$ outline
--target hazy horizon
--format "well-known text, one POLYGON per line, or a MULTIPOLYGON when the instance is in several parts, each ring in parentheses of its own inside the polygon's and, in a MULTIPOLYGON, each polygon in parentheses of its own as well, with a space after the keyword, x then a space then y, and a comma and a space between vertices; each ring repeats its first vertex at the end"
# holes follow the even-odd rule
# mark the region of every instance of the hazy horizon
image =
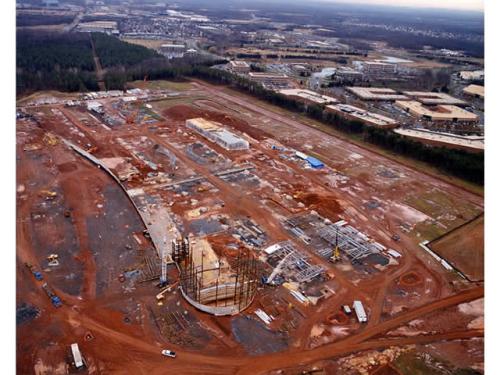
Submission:
POLYGON ((355 3, 360 4, 368 4, 375 5, 411 7, 426 8, 448 9, 453 10, 461 10, 484 11, 484 0, 405 0, 317 0, 326 3, 346 3, 351 4, 355 3))

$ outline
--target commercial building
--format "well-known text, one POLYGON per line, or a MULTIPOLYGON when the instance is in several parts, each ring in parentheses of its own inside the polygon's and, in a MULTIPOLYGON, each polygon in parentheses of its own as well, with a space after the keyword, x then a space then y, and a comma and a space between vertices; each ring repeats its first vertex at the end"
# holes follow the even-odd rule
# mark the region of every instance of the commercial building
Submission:
POLYGON ((462 71, 458 73, 459 78, 461 78, 463 80, 469 81, 480 80, 484 80, 484 70, 479 70, 475 71, 462 71))
POLYGON ((86 22, 78 24, 77 31, 82 32, 100 32, 108 34, 118 34, 119 32, 117 28, 117 21, 93 21, 91 22, 86 22))
POLYGON ((298 89, 285 89, 279 91, 279 93, 291 98, 297 99, 306 103, 307 104, 316 104, 325 105, 339 102, 336 99, 328 96, 322 95, 316 92, 310 90, 298 89))
POLYGON ((349 87, 345 89, 363 100, 382 101, 408 100, 408 98, 404 95, 398 93, 394 90, 389 88, 360 87, 359 87, 349 87))
POLYGON ((371 77, 381 77, 389 75, 394 75, 396 72, 396 65, 387 63, 371 61, 365 61, 360 64, 361 70, 366 76, 371 77))
POLYGON ((290 81, 288 76, 285 74, 258 72, 250 72, 248 75, 251 80, 258 82, 265 85, 288 85, 290 81))
POLYGON ((452 105, 448 105, 426 106, 419 102, 415 101, 396 101, 395 105, 416 117, 429 121, 438 122, 454 122, 473 123, 479 120, 478 116, 459 107, 452 105))
POLYGON ((311 71, 311 67, 309 64, 303 63, 301 64, 291 64, 290 67, 293 72, 300 74, 306 74, 310 72, 311 71))
POLYGON ((463 106, 468 104, 465 101, 455 98, 445 93, 434 92, 416 91, 404 91, 403 94, 416 100, 417 101, 427 105, 437 105, 444 104, 455 105, 459 105, 463 106))
POLYGON ((203 118, 186 119, 186 125, 187 127, 196 131, 204 137, 228 150, 243 150, 249 148, 249 142, 242 138, 224 129, 220 123, 209 121, 203 118))
POLYGON ((166 57, 170 59, 173 58, 181 58, 183 57, 185 52, 186 52, 186 46, 183 44, 162 44, 159 49, 160 53, 164 55, 166 57))
POLYGON ((477 85, 471 84, 463 89, 463 93, 467 95, 474 96, 472 97, 484 99, 484 86, 477 85))
POLYGON ((336 70, 334 77, 335 80, 344 81, 351 81, 362 80, 363 76, 363 74, 359 71, 349 67, 343 67, 345 68, 340 68, 336 70))
POLYGON ((387 128, 393 128, 398 126, 398 122, 391 118, 371 112, 361 108, 350 105, 344 104, 338 104, 336 105, 330 105, 326 107, 327 111, 334 113, 344 118, 355 121, 359 121, 366 125, 382 127, 387 128))
POLYGON ((484 136, 464 136, 447 133, 437 132, 424 129, 402 129, 400 128, 393 131, 407 137, 412 138, 427 144, 447 147, 452 148, 463 149, 465 150, 479 152, 484 150, 484 136))
POLYGON ((247 62, 243 61, 238 61, 234 60, 229 62, 229 69, 236 73, 246 73, 250 72, 250 66, 247 62))

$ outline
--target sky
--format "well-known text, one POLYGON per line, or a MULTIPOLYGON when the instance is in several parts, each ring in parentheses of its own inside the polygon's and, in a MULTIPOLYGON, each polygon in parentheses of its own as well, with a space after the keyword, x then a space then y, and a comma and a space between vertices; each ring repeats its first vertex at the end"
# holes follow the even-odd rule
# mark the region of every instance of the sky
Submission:
POLYGON ((483 0, 322 0, 325 1, 330 1, 350 3, 361 3, 379 5, 406 6, 428 8, 440 8, 462 10, 470 10, 483 11, 483 0))

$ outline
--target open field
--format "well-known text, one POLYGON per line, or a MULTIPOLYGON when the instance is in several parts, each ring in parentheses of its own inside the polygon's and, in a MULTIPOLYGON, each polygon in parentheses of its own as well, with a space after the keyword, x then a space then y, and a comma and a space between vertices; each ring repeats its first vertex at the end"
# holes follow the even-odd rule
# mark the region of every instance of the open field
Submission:
POLYGON ((122 39, 122 40, 128 43, 140 45, 151 49, 157 49, 163 44, 172 43, 172 41, 168 40, 157 40, 145 39, 127 38, 122 39))
POLYGON ((477 281, 484 281, 484 214, 477 218, 455 229, 433 241, 429 245, 433 250, 467 276, 470 280, 477 281))
MULTIPOLYGON (((137 373, 164 374, 166 368, 173 373, 234 374, 265 374, 281 369, 290 374, 320 366, 331 373, 342 373, 348 356, 412 344, 421 349, 432 343, 466 343, 481 356, 483 329, 471 323, 478 317, 461 305, 484 297, 483 286, 466 282, 447 270, 419 247, 421 240, 434 240, 425 233, 443 234, 483 212, 483 197, 372 151, 310 125, 308 120, 222 88, 202 83, 138 82, 140 102, 128 102, 117 96, 98 99, 103 111, 88 110, 84 100, 70 107, 61 98, 50 104, 34 103, 41 95, 20 102, 17 109, 24 114, 17 121, 17 251, 18 373, 66 373, 69 368, 67 350, 72 342, 78 342, 91 373, 137 373), (174 257, 170 241, 180 235, 190 238, 193 262, 207 270, 200 283, 216 284, 240 274, 240 254, 250 254, 256 265, 256 278, 242 285, 255 284, 256 290, 248 306, 235 315, 217 316, 204 312, 184 296, 186 283, 182 262, 167 265, 170 287, 157 299, 162 254, 174 257), (200 117, 220 123, 220 128, 249 143, 248 149, 232 150, 186 125, 186 120, 200 117), (369 318, 361 324, 354 313, 345 314, 341 306, 352 305, 354 300, 362 301, 369 318), (45 281, 64 303, 59 309, 53 306, 41 286, 45 281), (295 154, 299 151, 319 158, 325 165, 316 169, 295 154), (175 361, 159 355, 164 347, 178 352, 175 361), (424 322, 418 335, 407 334, 416 319, 424 322), (36 280, 25 262, 42 272, 44 281, 36 280), (49 264, 50 254, 58 254, 58 265, 49 264), (333 260, 335 246, 339 247, 339 259, 333 260), (447 331, 446 321, 457 322, 447 331)), ((203 307, 216 308, 227 302, 225 295, 203 307)), ((370 372, 382 366, 380 359, 370 366, 370 372)), ((455 353, 456 348, 444 348, 442 353, 455 353)))

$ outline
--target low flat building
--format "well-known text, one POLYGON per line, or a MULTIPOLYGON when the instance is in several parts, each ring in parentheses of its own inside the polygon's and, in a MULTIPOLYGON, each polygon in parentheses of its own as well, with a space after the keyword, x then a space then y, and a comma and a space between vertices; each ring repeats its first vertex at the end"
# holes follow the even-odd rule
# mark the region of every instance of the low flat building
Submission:
POLYGON ((244 150, 249 148, 249 142, 242 138, 223 128, 221 124, 216 122, 210 121, 203 118, 194 118, 186 120, 186 125, 187 127, 196 131, 204 137, 228 150, 244 150))
POLYGON ((350 67, 344 67, 336 70, 334 77, 335 80, 346 81, 351 81, 362 80, 363 76, 362 72, 359 71, 350 67))
POLYGON ((304 102, 307 104, 313 104, 326 105, 336 103, 339 101, 334 98, 328 96, 322 95, 316 92, 310 90, 298 89, 286 89, 284 90, 280 90, 279 93, 288 97, 296 99, 304 102))
POLYGON ((463 93, 472 97, 484 99, 484 86, 477 85, 471 84, 463 89, 463 93))
POLYGON ((393 128, 398 126, 398 122, 394 119, 375 113, 366 110, 361 108, 350 105, 344 104, 337 104, 335 105, 330 105, 326 107, 326 110, 332 113, 334 113, 344 118, 355 121, 359 121, 367 125, 380 127, 387 128, 393 128))
POLYGON ((424 129, 402 129, 400 128, 393 131, 407 137, 412 138, 427 144, 460 149, 477 152, 484 151, 484 136, 462 136, 448 133, 436 132, 424 129))
POLYGON ((87 108, 90 112, 91 111, 98 113, 103 113, 103 106, 100 102, 94 101, 88 101, 87 104, 87 108))
POLYGON ((418 91, 406 91, 402 92, 407 96, 412 98, 417 101, 427 105, 437 105, 444 104, 455 105, 459 105, 463 106, 468 104, 466 102, 460 99, 451 96, 445 93, 418 91))
POLYGON ((408 98, 407 96, 400 94, 396 91, 392 89, 388 88, 361 87, 360 87, 347 87, 346 90, 352 93, 358 97, 364 100, 377 101, 386 101, 407 100, 408 98))
POLYGON ((418 118, 429 121, 438 122, 455 122, 473 123, 478 122, 479 118, 476 114, 467 111, 459 107, 452 105, 447 105, 427 106, 417 101, 396 101, 395 105, 400 108, 418 118))
POLYGON ((484 70, 478 70, 474 71, 460 71, 458 74, 459 78, 463 80, 467 81, 484 80, 484 70))
POLYGON ((108 34, 118 34, 119 32, 117 28, 117 21, 93 21, 89 22, 79 23, 76 30, 80 32, 100 32, 108 34))
POLYGON ((186 52, 186 46, 183 44, 162 44, 159 49, 160 53, 164 55, 166 57, 170 59, 173 58, 181 58, 183 57, 185 52, 186 52))
POLYGON ((234 72, 237 73, 246 73, 250 72, 250 66, 247 62, 243 61, 240 61, 234 60, 229 62, 229 69, 234 72))
POLYGON ((396 72, 396 65, 387 63, 371 61, 365 61, 361 63, 361 71, 366 75, 370 77, 381 77, 389 75, 394 75, 396 72))
POLYGON ((280 74, 260 72, 251 72, 248 74, 249 78, 257 82, 259 82, 263 84, 288 84, 290 79, 289 78, 286 74, 280 74))

